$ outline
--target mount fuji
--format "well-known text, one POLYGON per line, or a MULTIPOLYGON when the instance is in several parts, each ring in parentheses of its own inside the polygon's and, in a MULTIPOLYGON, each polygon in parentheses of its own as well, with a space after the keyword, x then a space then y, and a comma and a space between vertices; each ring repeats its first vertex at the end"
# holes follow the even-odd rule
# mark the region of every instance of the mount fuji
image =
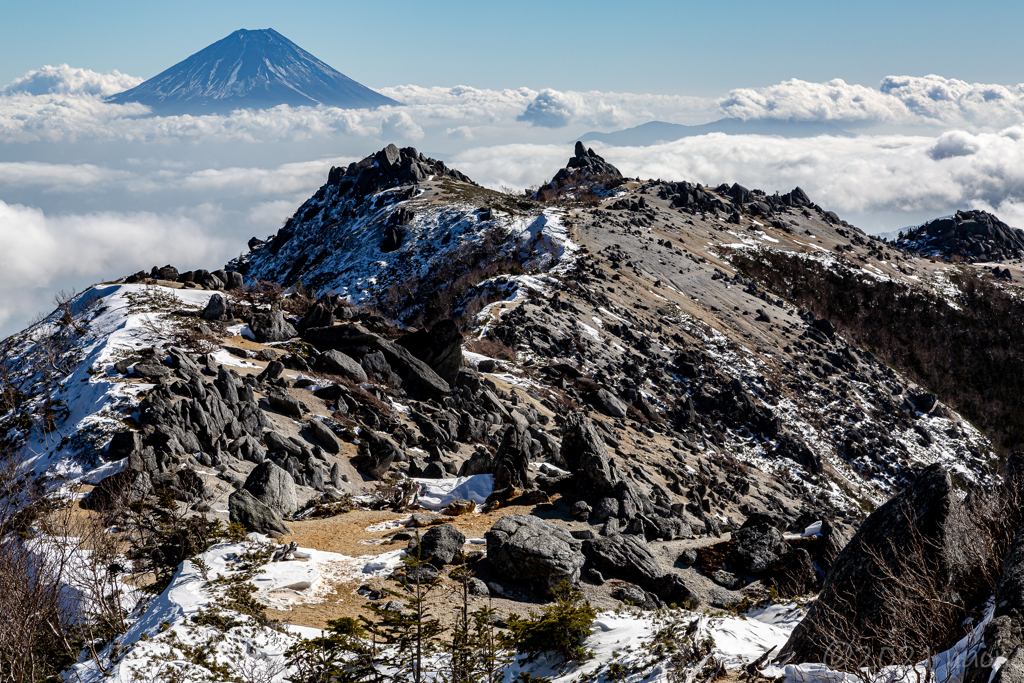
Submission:
POLYGON ((272 29, 238 30, 137 86, 112 97, 107 101, 120 104, 139 103, 149 106, 156 115, 221 114, 244 108, 263 109, 285 104, 292 106, 324 106, 351 109, 376 107, 401 104, 366 87, 342 74, 272 29))

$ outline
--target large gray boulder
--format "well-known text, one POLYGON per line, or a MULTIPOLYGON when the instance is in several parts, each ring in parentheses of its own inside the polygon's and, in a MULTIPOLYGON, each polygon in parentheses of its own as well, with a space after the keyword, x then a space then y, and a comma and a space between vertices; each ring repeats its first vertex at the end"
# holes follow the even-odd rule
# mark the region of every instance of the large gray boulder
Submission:
POLYGON ((267 400, 269 407, 291 417, 297 418, 301 418, 303 414, 303 408, 301 403, 298 399, 283 391, 274 391, 267 394, 267 400))
MULTIPOLYGON (((130 469, 135 463, 131 462, 132 456, 141 452, 142 448, 142 435, 136 431, 116 432, 107 446, 106 457, 107 461, 117 461, 128 457, 130 469)), ((141 467, 135 467, 135 469, 141 470, 141 467)))
POLYGON ((591 400, 595 406, 608 416, 621 419, 626 417, 627 413, 627 407, 625 403, 605 389, 601 388, 591 394, 591 400))
POLYGON ((148 358, 133 365, 133 372, 144 379, 156 382, 162 378, 170 376, 173 373, 171 369, 155 358, 148 358))
POLYGON ((218 293, 212 295, 209 299, 201 315, 203 319, 211 321, 224 321, 229 319, 227 302, 223 295, 218 293))
POLYGON ((413 537, 408 544, 407 553, 410 557, 417 557, 439 568, 452 564, 457 555, 461 552, 467 537, 450 523, 432 527, 419 538, 413 537))
POLYGON ((346 354, 334 349, 330 349, 321 354, 321 359, 330 371, 337 375, 343 376, 357 383, 362 383, 367 381, 367 376, 363 367, 351 357, 346 354))
MULTIPOLYGON (((953 606, 973 606, 984 600, 983 553, 974 553, 975 539, 983 535, 966 513, 949 473, 938 464, 927 467, 909 487, 873 512, 836 558, 826 578, 818 599, 795 629, 779 655, 792 654, 793 661, 830 663, 837 641, 856 642, 877 652, 882 665, 903 663, 887 638, 887 625, 899 620, 888 597, 897 588, 884 578, 889 572, 903 578, 924 567, 931 575, 930 580, 943 589, 936 599, 953 606), (849 620, 848 633, 837 632, 837 623, 849 620), (911 556, 914 548, 919 548, 919 556, 911 556)), ((922 623, 922 638, 931 624, 922 623)), ((915 634, 903 634, 912 639, 915 634)))
POLYGON ((464 477, 480 474, 493 474, 494 472, 496 457, 489 452, 486 448, 478 448, 461 466, 457 476, 464 477))
POLYGON ((757 576, 765 576, 772 568, 789 550, 781 532, 775 526, 767 525, 741 528, 733 536, 733 546, 727 553, 726 559, 734 572, 757 576))
POLYGON ((286 341, 298 336, 298 332, 293 325, 286 321, 280 308, 275 307, 269 310, 260 311, 254 314, 250 325, 250 329, 257 341, 261 343, 286 341))
POLYGON ((605 576, 613 576, 636 584, 649 590, 656 580, 666 573, 644 539, 638 535, 621 534, 613 536, 591 539, 584 542, 582 551, 605 576))
POLYGON ((562 527, 529 515, 510 515, 500 519, 485 535, 488 559, 494 571, 502 578, 530 585, 541 593, 549 594, 564 582, 575 584, 578 580, 586 558, 580 552, 582 544, 562 527))
POLYGON ((299 457, 301 454, 302 450, 299 444, 273 431, 268 431, 263 434, 263 441, 271 453, 285 453, 299 457))
POLYGON ((294 480, 291 474, 277 466, 271 460, 266 460, 252 469, 242 488, 259 501, 273 510, 281 516, 289 515, 297 509, 298 505, 294 480))
POLYGON ((326 451, 333 454, 339 453, 341 449, 341 444, 334 432, 323 422, 320 419, 312 418, 307 425, 310 432, 319 445, 326 451))
POLYGON ((124 470, 108 476, 99 482, 89 494, 81 500, 80 507, 87 510, 106 511, 112 511, 125 508, 133 503, 143 500, 152 490, 151 478, 146 471, 124 470))
POLYGON ((242 525, 247 531, 259 533, 274 537, 289 534, 290 530, 277 512, 254 497, 246 489, 240 489, 232 493, 228 500, 229 506, 229 518, 231 522, 242 525))

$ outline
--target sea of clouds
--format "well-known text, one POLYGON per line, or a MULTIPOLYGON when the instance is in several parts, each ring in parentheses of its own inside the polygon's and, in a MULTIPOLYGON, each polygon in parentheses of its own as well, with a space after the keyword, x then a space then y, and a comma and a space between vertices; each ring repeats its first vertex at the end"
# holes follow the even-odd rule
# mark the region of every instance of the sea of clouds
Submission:
POLYGON ((34 70, 0 89, 0 289, 0 335, 15 331, 36 313, 49 307, 53 293, 170 262, 180 268, 216 267, 243 250, 248 237, 270 235, 325 179, 330 167, 361 158, 389 142, 412 146, 446 161, 485 186, 523 188, 544 182, 566 162, 574 139, 586 132, 617 130, 656 120, 695 125, 725 117, 832 123, 857 135, 792 139, 765 136, 709 134, 646 147, 593 146, 627 175, 709 183, 734 182, 771 191, 803 187, 816 202, 871 232, 892 230, 965 207, 991 210, 1012 225, 1024 225, 1024 87, 969 83, 937 76, 885 78, 876 88, 833 80, 823 84, 792 80, 762 88, 733 90, 718 98, 622 93, 404 85, 379 90, 406 105, 370 111, 311 107, 237 111, 228 116, 152 117, 143 105, 108 105, 104 99, 142 81, 118 72, 106 74, 61 65, 34 70))

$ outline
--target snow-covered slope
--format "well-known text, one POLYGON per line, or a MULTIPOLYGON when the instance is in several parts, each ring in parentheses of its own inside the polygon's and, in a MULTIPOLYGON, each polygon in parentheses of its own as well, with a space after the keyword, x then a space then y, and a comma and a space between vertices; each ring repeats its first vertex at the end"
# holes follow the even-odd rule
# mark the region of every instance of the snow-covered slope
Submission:
MULTIPOLYGON (((5 340, 0 351, 3 392, 18 397, 5 404, 0 425, 5 444, 20 451, 27 467, 39 474, 68 483, 79 481, 95 483, 120 468, 122 464, 105 462, 102 453, 113 433, 127 429, 140 398, 153 384, 128 380, 113 369, 114 362, 133 359, 145 349, 173 343, 176 323, 171 313, 176 310, 201 309, 214 292, 194 289, 173 289, 161 286, 108 284, 90 288, 35 325, 5 340)), ((223 362, 233 362, 227 352, 218 352, 223 362)))
POLYGON ((244 30, 236 31, 141 84, 109 99, 115 103, 141 103, 162 115, 223 113, 242 108, 268 108, 284 104, 292 106, 325 106, 343 108, 374 108, 398 103, 360 84, 329 66, 272 29, 244 30))
MULTIPOLYGON (((209 680, 223 667, 250 680, 280 683, 296 675, 286 652, 302 639, 320 636, 321 630, 293 625, 267 625, 235 609, 228 595, 231 584, 246 584, 262 593, 305 595, 316 591, 320 571, 332 564, 358 565, 360 559, 300 548, 293 559, 265 564, 266 539, 253 534, 248 542, 216 545, 194 561, 184 562, 168 588, 133 615, 129 629, 94 658, 84 658, 67 672, 67 679, 84 683, 165 680, 173 673, 181 680, 209 680)), ((556 657, 542 656, 535 660, 517 656, 504 670, 502 680, 511 681, 522 673, 542 676, 555 683, 570 683, 581 680, 663 682, 694 678, 707 666, 738 670, 783 645, 807 609, 791 602, 729 614, 710 615, 675 609, 652 612, 630 607, 599 613, 583 645, 593 656, 581 665, 566 664, 556 657), (664 644, 668 642, 692 649, 695 658, 689 662, 664 644)), ((937 681, 958 681, 977 652, 983 630, 991 618, 991 608, 976 627, 950 649, 914 666, 890 666, 873 677, 840 672, 816 663, 759 667, 765 676, 793 683, 863 683, 915 679, 932 674, 937 681)), ((423 680, 439 682, 448 655, 436 654, 426 657, 423 680)))

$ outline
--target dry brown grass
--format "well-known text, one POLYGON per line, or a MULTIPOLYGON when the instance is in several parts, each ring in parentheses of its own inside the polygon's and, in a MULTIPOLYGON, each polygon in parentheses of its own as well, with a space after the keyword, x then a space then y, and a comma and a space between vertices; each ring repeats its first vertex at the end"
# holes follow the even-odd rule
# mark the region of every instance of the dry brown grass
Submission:
POLYGON ((480 338, 472 340, 465 344, 465 348, 471 352, 476 353, 492 358, 503 360, 515 360, 516 356, 514 349, 499 340, 489 337, 480 338))

